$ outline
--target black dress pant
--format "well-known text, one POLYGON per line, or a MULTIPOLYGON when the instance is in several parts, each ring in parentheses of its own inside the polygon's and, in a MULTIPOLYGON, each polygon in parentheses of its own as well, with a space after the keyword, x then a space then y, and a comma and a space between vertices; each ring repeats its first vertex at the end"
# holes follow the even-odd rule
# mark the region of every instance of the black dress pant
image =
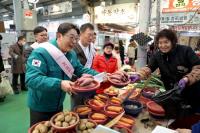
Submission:
POLYGON ((33 111, 31 108, 30 110, 30 127, 35 124, 42 121, 47 121, 51 119, 51 117, 59 112, 60 112, 64 109, 57 110, 59 111, 51 112, 43 112, 33 111))
POLYGON ((18 91, 17 84, 18 86, 18 76, 20 75, 20 78, 21 90, 24 90, 25 88, 25 73, 21 73, 21 74, 13 74, 12 84, 13 88, 14 91, 18 91))

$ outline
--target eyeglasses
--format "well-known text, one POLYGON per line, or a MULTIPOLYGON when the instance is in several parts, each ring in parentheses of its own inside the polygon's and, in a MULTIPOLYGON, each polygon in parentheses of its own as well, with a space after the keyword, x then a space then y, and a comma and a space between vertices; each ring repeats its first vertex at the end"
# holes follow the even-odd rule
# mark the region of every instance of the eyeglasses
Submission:
POLYGON ((68 37, 73 41, 79 41, 79 36, 75 36, 70 34, 70 35, 67 34, 63 35, 68 37))

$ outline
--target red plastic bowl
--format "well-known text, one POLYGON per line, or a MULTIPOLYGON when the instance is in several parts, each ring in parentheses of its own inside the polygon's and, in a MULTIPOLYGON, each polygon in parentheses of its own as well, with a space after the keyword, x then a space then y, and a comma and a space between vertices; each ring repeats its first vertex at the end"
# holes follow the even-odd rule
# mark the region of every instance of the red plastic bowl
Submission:
MULTIPOLYGON (((135 89, 129 98, 131 100, 135 100, 140 96, 140 92, 136 91, 136 89, 135 89)), ((123 99, 129 94, 131 90, 125 90, 127 91, 120 96, 120 97, 124 98, 123 99)))
POLYGON ((121 129, 125 129, 127 132, 128 133, 135 133, 129 129, 125 127, 122 127, 118 125, 115 125, 115 126, 114 125, 112 129, 116 128, 114 127, 121 129))
POLYGON ((163 113, 156 113, 149 110, 148 109, 149 114, 153 115, 154 116, 162 117, 166 115, 163 113))
POLYGON ((111 118, 113 118, 117 116, 123 112, 124 112, 124 110, 122 106, 118 105, 108 105, 104 107, 104 110, 105 114, 111 118), (116 112, 114 112, 112 113, 107 110, 107 108, 110 106, 122 107, 122 110, 119 112, 114 113, 116 112))
POLYGON ((113 105, 118 105, 118 106, 122 104, 122 100, 120 98, 120 103, 115 103, 111 101, 112 99, 111 97, 108 101, 108 104, 113 105))
POLYGON ((88 102, 89 105, 93 110, 98 111, 102 110, 107 104, 106 102, 104 106, 96 106, 93 102, 94 99, 90 99, 88 102))
MULTIPOLYGON (((86 119, 89 121, 87 122, 91 122, 95 124, 95 127, 93 128, 96 128, 97 124, 96 122, 90 119, 86 119)), ((80 121, 77 126, 76 124, 76 128, 74 129, 76 129, 76 133, 78 133, 78 127, 80 123, 80 121)))
POLYGON ((165 110, 162 108, 163 107, 153 101, 151 101, 147 103, 147 107, 149 111, 157 114, 165 114, 165 110))
POLYGON ((134 118, 132 116, 128 115, 123 115, 123 117, 128 118, 132 120, 133 120, 133 124, 129 126, 125 126, 117 124, 116 125, 116 126, 121 127, 125 127, 131 129, 132 129, 132 128, 135 124, 136 122, 134 118))
POLYGON ((142 91, 142 95, 147 98, 152 98, 159 90, 156 88, 144 88, 142 91))
POLYGON ((130 79, 127 80, 129 81, 118 83, 114 82, 111 78, 108 77, 108 81, 114 86, 120 88, 127 86, 130 82, 130 79))
POLYGON ((51 126, 56 130, 54 131, 56 131, 60 133, 64 133, 75 128, 75 127, 78 123, 80 119, 79 118, 78 114, 73 112, 71 112, 73 116, 75 116, 77 120, 74 124, 67 127, 59 127, 54 124, 54 119, 60 114, 64 112, 60 112, 56 114, 50 119, 51 126))
POLYGON ((94 96, 97 96, 102 100, 100 101, 107 102, 109 100, 109 96, 105 94, 98 94, 94 96), (103 98, 99 97, 101 95, 105 97, 106 98, 103 98))
POLYGON ((102 114, 106 116, 106 119, 102 120, 99 120, 95 119, 97 120, 93 119, 92 118, 91 116, 95 113, 100 113, 98 112, 93 112, 88 115, 88 119, 89 119, 97 123, 98 124, 103 124, 101 125, 105 124, 108 119, 108 118, 105 114, 101 113, 99 114, 102 114))
POLYGON ((142 106, 146 107, 146 104, 150 101, 152 100, 143 96, 140 96, 139 101, 144 105, 142 106))
POLYGON ((92 112, 92 110, 89 105, 80 105, 76 106, 73 110, 75 112, 79 115, 80 118, 87 118, 88 114, 92 112), (81 114, 77 112, 77 109, 81 107, 87 107, 91 109, 91 111, 85 114, 81 114))
MULTIPOLYGON (((43 124, 47 121, 42 121, 40 122, 39 122, 35 124, 28 129, 28 133, 32 133, 36 126, 41 123, 42 124, 43 124)), ((57 133, 55 130, 53 133, 57 133)))
POLYGON ((76 85, 72 86, 73 90, 77 92, 88 92, 93 91, 99 88, 100 87, 100 83, 95 80, 92 82, 95 84, 94 87, 90 88, 77 86, 76 85))
MULTIPOLYGON (((109 93, 105 90, 107 90, 106 88, 104 91, 104 94, 108 95, 109 97, 113 97, 113 96, 117 97, 119 95, 119 91, 116 93, 109 93)), ((108 87, 108 89, 109 89, 109 88, 108 87)))

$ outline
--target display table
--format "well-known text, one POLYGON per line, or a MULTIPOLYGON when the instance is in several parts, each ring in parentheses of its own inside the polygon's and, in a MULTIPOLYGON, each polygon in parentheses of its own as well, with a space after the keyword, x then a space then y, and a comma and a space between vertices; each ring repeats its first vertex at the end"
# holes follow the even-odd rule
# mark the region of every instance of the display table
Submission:
MULTIPOLYGON (((171 124, 174 120, 170 120, 163 118, 156 118, 150 115, 146 108, 144 107, 141 113, 136 117, 134 117, 136 121, 136 123, 132 130, 133 132, 134 133, 151 133, 156 126, 159 125, 166 127, 171 124), (149 121, 145 123, 146 122, 141 122, 142 119, 149 119, 149 121)), ((120 93, 119 97, 121 97, 121 94, 125 93, 126 90, 131 88, 128 88, 133 86, 129 85, 131 86, 127 85, 129 86, 122 88, 119 89, 119 93, 120 93)))

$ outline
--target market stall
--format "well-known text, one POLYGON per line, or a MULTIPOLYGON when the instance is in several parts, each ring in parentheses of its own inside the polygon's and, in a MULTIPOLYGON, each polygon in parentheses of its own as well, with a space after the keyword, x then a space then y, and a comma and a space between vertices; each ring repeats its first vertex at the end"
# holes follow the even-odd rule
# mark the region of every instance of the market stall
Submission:
MULTIPOLYGON (((117 72, 113 74, 108 76, 108 81, 113 85, 105 90, 103 94, 96 94, 93 98, 85 100, 84 105, 78 105, 70 111, 61 112, 53 116, 49 122, 41 122, 36 124, 29 129, 29 133, 64 133, 68 132, 87 133, 94 131, 97 125, 103 125, 109 129, 113 129, 113 133, 117 131, 121 133, 138 133, 143 132, 150 133, 158 125, 166 127, 173 121, 165 118, 165 112, 163 108, 150 99, 158 93, 165 91, 163 83, 159 79, 158 75, 152 75, 146 80, 135 83, 131 83, 131 78, 125 73, 119 73, 117 72)), ((90 78, 89 74, 84 76, 76 81, 76 89, 75 89, 78 94, 84 94, 95 90, 101 85, 96 82, 89 82, 90 78), (86 86, 81 87, 81 84, 85 83, 88 82, 86 86)), ((129 71, 129 75, 133 74, 129 71)))

